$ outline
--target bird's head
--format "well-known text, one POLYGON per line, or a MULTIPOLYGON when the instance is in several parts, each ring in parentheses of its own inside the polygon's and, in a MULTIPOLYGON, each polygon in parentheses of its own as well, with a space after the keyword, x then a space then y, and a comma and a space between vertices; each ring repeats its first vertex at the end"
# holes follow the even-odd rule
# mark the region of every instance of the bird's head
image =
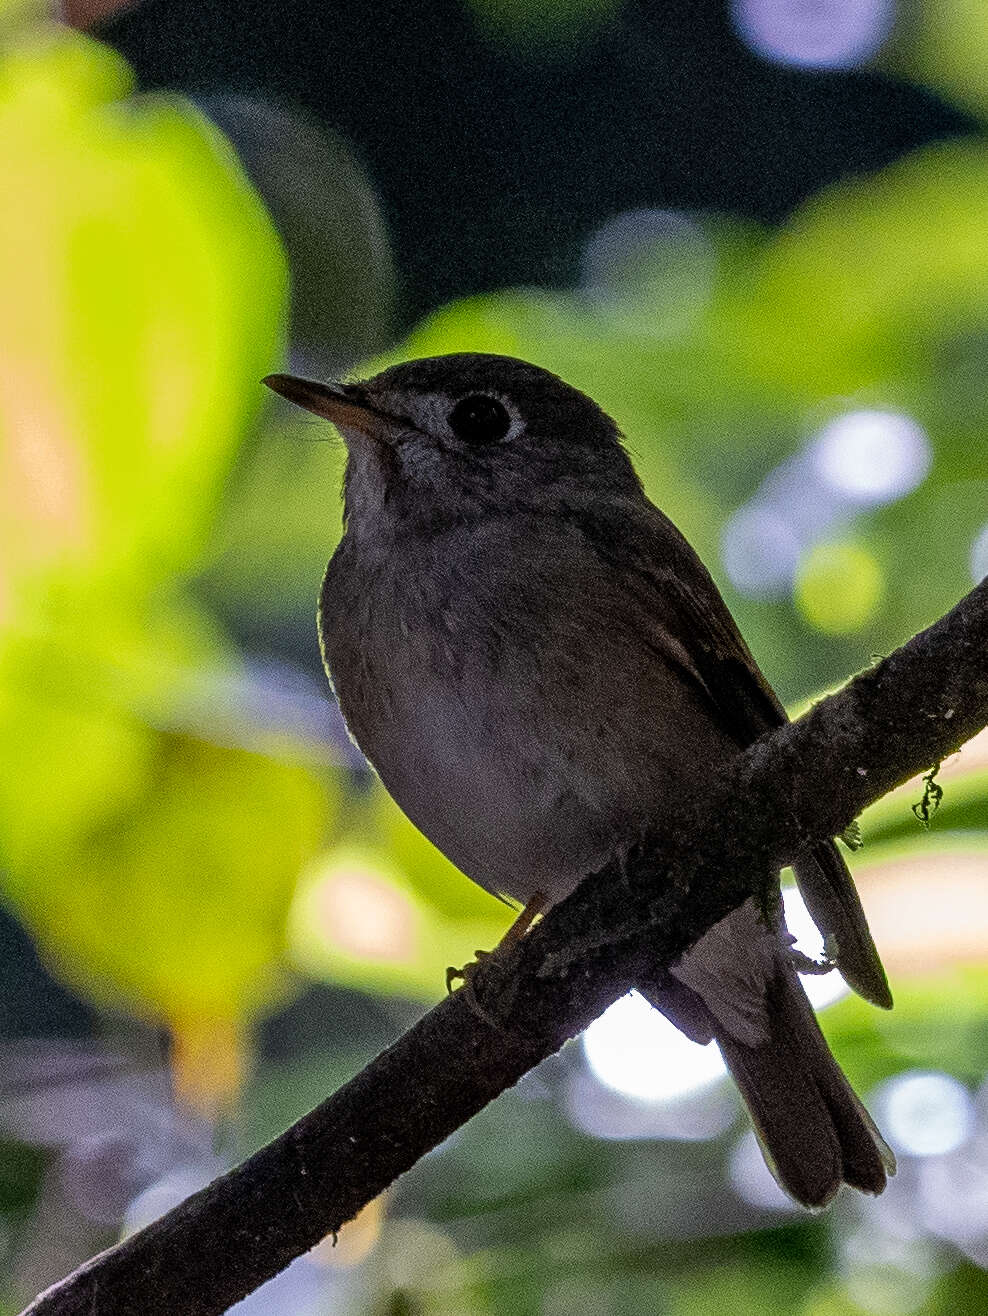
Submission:
POLYGON ((455 354, 400 363, 363 382, 328 385, 285 375, 271 375, 263 381, 276 392, 335 425, 344 438, 349 455, 346 486, 348 524, 366 517, 386 515, 413 523, 441 524, 518 510, 558 510, 571 502, 585 502, 588 496, 634 494, 641 489, 614 423, 593 400, 544 369, 511 357, 480 354, 455 354))

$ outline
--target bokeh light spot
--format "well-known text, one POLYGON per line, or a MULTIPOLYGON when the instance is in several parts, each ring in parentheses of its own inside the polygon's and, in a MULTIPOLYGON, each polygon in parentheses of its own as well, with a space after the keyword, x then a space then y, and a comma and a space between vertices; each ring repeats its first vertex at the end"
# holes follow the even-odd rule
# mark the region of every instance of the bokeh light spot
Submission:
POLYGON ((692 1089, 680 1098, 668 1100, 646 1100, 620 1092, 602 1083, 586 1065, 580 1065, 568 1075, 564 1095, 566 1111, 572 1125, 593 1137, 611 1141, 629 1140, 706 1141, 721 1137, 737 1120, 736 1096, 727 1084, 714 1083, 700 1089, 692 1089))
POLYGON ((800 612, 813 627, 827 634, 840 635, 851 633, 865 625, 874 614, 885 593, 884 573, 876 558, 863 544, 845 542, 819 544, 809 551, 797 570, 795 585, 795 602, 800 612))
POLYGON ((973 1135, 951 1154, 926 1157, 919 1165, 919 1215, 923 1225, 935 1236, 948 1240, 978 1266, 988 1270, 988 1130, 984 1126, 983 1088, 978 1123, 973 1135))
POLYGON ((839 416, 823 429, 812 449, 816 468, 822 481, 851 501, 864 505, 876 505, 902 497, 918 486, 929 472, 932 462, 932 449, 926 433, 916 421, 901 413, 873 410, 859 410, 839 416))
POLYGON ((927 1241, 913 1237, 902 1237, 866 1221, 856 1230, 844 1237, 840 1265, 847 1294, 857 1309, 880 1316, 909 1316, 929 1309, 927 1302, 931 1286, 938 1269, 934 1250, 927 1241))
POLYGON ((975 1107, 970 1093, 962 1083, 947 1074, 929 1071, 913 1071, 891 1078, 880 1088, 876 1103, 879 1111, 879 1121, 895 1151, 918 1157, 944 1155, 961 1146, 971 1135, 975 1121, 975 1107))
POLYGON ((986 523, 976 537, 971 551, 970 564, 972 578, 976 584, 988 577, 988 523, 986 523))
POLYGON ((691 1041, 637 993, 631 993, 611 1005, 584 1033, 583 1046, 588 1065, 597 1079, 607 1087, 626 1096, 646 1101, 673 1100, 705 1087, 723 1076, 727 1070, 714 1042, 703 1047, 691 1041))
MULTIPOLYGON (((727 1072, 719 1050, 713 1042, 703 1047, 691 1041, 642 997, 633 992, 614 1003, 584 1032, 583 1047, 590 1070, 600 1083, 625 1097, 652 1102, 672 1101, 705 1088, 727 1072)), ((816 958, 822 954, 822 941, 796 888, 787 888, 783 894, 787 924, 801 951, 816 958)), ((820 1009, 845 995, 848 989, 837 972, 802 979, 813 1006, 820 1009)))
POLYGON ((891 0, 732 0, 732 17, 739 35, 754 52, 772 61, 813 68, 842 68, 857 65, 874 54, 887 38, 894 20, 895 8, 891 0))
POLYGON ((416 917, 407 897, 383 877, 371 871, 345 865, 329 869, 320 882, 316 904, 323 931, 331 943, 348 953, 361 958, 383 960, 403 960, 411 958, 416 948, 416 917))
POLYGON ((739 508, 725 526, 722 537, 721 554, 724 567, 732 583, 741 593, 754 598, 783 597, 789 592, 799 557, 800 543, 791 521, 774 507, 755 503, 739 508))
POLYGON ((687 214, 656 208, 626 211, 612 217, 593 234, 584 248, 581 285, 598 310, 608 309, 619 314, 625 326, 647 334, 660 336, 684 327, 709 304, 717 269, 717 256, 712 243, 701 225, 687 214))

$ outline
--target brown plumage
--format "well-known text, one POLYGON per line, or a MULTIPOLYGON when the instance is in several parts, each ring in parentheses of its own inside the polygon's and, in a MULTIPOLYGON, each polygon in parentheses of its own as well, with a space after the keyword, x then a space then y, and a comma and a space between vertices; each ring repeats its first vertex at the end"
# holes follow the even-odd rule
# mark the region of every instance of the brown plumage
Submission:
MULTIPOLYGON (((704 566, 674 526, 644 495, 613 422, 589 399, 543 370, 509 358, 465 355, 410 362, 359 385, 325 386, 280 376, 268 381, 281 393, 337 423, 347 443, 346 532, 323 580, 319 617, 324 659, 351 732, 404 812, 470 877, 492 892, 526 902, 537 890, 557 901, 641 831, 673 817, 677 800, 702 790, 715 768, 786 717, 704 566)), ((649 998, 697 1041, 716 1038, 752 1114, 768 1160, 786 1190, 809 1207, 825 1204, 842 1183, 880 1192, 893 1159, 828 1050, 793 966, 785 927, 765 928, 748 901, 649 986, 649 998)), ((821 837, 794 866, 807 906, 836 949, 837 966, 855 990, 882 1007, 891 1005, 888 986, 849 873, 831 839, 821 837)))

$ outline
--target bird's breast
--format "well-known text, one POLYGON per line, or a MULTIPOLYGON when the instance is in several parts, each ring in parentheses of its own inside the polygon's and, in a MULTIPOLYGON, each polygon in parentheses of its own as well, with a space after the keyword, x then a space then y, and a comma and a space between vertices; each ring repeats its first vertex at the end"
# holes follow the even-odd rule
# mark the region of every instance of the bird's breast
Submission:
POLYGON ((489 891, 524 902, 538 889, 554 900, 568 893, 594 860, 614 843, 610 826, 573 779, 573 764, 562 763, 543 732, 544 684, 552 678, 537 654, 522 656, 494 619, 464 608, 442 579, 382 570, 360 587, 330 566, 321 599, 320 626, 324 660, 350 733, 404 813, 458 868, 489 891))
POLYGON ((648 823, 659 825, 693 784, 702 784, 729 744, 691 688, 662 656, 618 582, 594 577, 580 561, 580 539, 562 538, 557 545, 494 525, 485 532, 463 535, 429 554, 409 552, 363 561, 344 545, 329 567, 321 600, 321 629, 325 661, 351 733, 402 810, 462 871, 489 890, 524 901, 538 889, 558 900, 648 823))

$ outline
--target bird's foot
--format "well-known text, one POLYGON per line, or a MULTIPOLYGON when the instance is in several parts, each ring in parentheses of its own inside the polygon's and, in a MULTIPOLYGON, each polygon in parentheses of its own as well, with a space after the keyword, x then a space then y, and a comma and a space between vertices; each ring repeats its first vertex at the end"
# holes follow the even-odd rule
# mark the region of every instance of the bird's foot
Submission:
POLYGON ((476 958, 462 967, 448 966, 446 970, 445 979, 447 993, 451 994, 454 990, 453 984, 458 981, 463 981, 464 988, 468 988, 482 960, 488 957, 492 953, 484 950, 479 949, 474 952, 476 958))
POLYGON ((493 951, 476 950, 474 960, 459 968, 452 966, 447 968, 445 978, 447 993, 453 993, 455 982, 460 981, 465 1002, 474 1014, 499 1031, 505 1031, 478 1000, 474 981, 479 970, 485 966, 496 966, 499 977, 508 978, 520 954, 521 943, 536 917, 545 907, 547 899, 542 892, 536 892, 508 929, 493 951))
POLYGON ((820 976, 830 973, 837 967, 837 948, 833 936, 826 936, 824 940, 823 954, 819 959, 809 956, 793 947, 789 949, 789 959, 794 969, 799 973, 820 976))
POLYGON ((461 967, 449 966, 446 970, 445 980, 447 993, 452 994, 454 990, 454 983, 461 981, 464 1000, 472 1012, 498 1031, 503 1031, 500 1026, 481 1004, 477 997, 474 982, 475 977, 485 960, 490 960, 495 953, 479 949, 475 952, 475 959, 461 967))

